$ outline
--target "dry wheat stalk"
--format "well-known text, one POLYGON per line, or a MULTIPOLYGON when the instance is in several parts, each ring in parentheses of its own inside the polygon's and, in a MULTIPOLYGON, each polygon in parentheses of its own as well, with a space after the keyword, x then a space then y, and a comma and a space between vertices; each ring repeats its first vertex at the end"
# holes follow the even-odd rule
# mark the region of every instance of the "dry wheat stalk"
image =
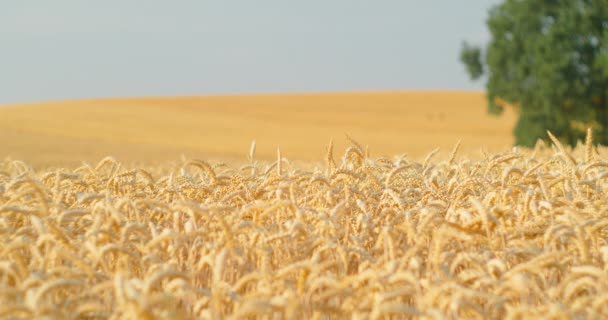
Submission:
POLYGON ((569 152, 549 133, 558 153, 539 144, 535 149, 487 156, 481 161, 466 160, 466 153, 456 158, 459 142, 445 162, 432 161, 437 148, 421 164, 401 157, 395 161, 370 158, 361 145, 348 136, 351 146, 346 152, 344 166, 336 167, 331 140, 327 150, 326 167, 312 171, 282 164, 285 160, 277 147, 277 162, 260 164, 265 170, 254 170, 255 141, 246 157, 251 173, 198 160, 185 161, 183 166, 130 167, 107 156, 94 168, 88 165, 72 170, 37 171, 19 161, 0 162, 0 318, 143 318, 204 319, 227 318, 380 318, 494 318, 543 317, 608 318, 608 245, 604 242, 608 232, 608 161, 592 154, 592 132, 588 131, 586 143, 569 152), (197 179, 185 169, 195 166, 209 179, 197 179))

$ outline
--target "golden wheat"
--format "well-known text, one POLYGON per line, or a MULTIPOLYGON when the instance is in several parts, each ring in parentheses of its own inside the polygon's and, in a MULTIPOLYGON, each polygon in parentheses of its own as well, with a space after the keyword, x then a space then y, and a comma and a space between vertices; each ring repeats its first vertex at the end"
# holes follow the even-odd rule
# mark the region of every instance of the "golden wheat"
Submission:
POLYGON ((7 160, 0 164, 0 318, 95 319, 219 319, 223 318, 298 319, 384 319, 593 318, 608 318, 608 178, 608 162, 599 155, 607 151, 601 146, 593 150, 591 130, 584 145, 568 150, 551 135, 557 153, 540 143, 532 150, 515 150, 472 162, 463 153, 456 159, 460 141, 444 160, 432 161, 440 150, 434 149, 421 164, 402 157, 373 159, 359 142, 347 136, 352 146, 345 150, 341 165, 334 162, 332 141, 327 149, 326 168, 303 169, 289 162, 277 147, 277 160, 271 164, 254 162, 255 140, 251 146, 246 167, 234 168, 201 160, 184 160, 181 165, 131 168, 108 156, 94 166, 86 164, 74 170, 60 169, 36 171, 23 162, 7 160))

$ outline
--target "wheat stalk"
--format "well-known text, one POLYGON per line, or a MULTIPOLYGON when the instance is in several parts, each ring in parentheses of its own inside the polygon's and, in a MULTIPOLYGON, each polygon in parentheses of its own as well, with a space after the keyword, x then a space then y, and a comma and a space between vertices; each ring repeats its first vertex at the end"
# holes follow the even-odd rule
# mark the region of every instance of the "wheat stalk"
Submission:
POLYGON ((587 132, 585 142, 585 163, 590 164, 593 159, 593 132, 591 128, 587 128, 587 132))

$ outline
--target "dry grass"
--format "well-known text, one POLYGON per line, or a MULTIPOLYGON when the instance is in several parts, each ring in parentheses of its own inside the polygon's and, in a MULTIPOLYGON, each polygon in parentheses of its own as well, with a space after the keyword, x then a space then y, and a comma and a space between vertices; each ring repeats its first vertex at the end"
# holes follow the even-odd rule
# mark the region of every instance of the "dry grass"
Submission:
POLYGON ((323 146, 331 136, 336 139, 336 148, 345 148, 344 133, 363 138, 371 147, 371 154, 377 156, 390 156, 406 152, 411 159, 421 160, 434 147, 440 147, 444 151, 451 149, 458 139, 462 139, 462 151, 478 158, 480 146, 487 146, 489 152, 498 152, 513 143, 511 132, 515 119, 511 112, 500 118, 487 115, 484 94, 476 92, 390 92, 385 93, 365 93, 207 97, 121 99, 76 101, 0 107, 0 159, 6 156, 23 160, 37 168, 47 165, 78 166, 82 160, 95 161, 109 154, 126 163, 175 160, 182 153, 188 158, 215 159, 231 163, 242 160, 252 139, 257 139, 257 158, 269 161, 275 159, 277 144, 290 160, 316 161, 324 156, 323 146))
POLYGON ((445 319, 608 318, 608 211, 606 149, 581 146, 574 150, 538 144, 536 149, 489 155, 481 160, 467 160, 468 154, 457 147, 440 152, 446 160, 436 160, 432 154, 422 163, 401 157, 377 158, 368 156, 360 143, 353 140, 341 159, 334 158, 334 147, 328 147, 327 164, 311 170, 301 169, 279 154, 274 162, 257 162, 255 146, 250 149, 248 164, 237 168, 210 161, 191 160, 175 167, 126 167, 111 158, 75 169, 34 170, 21 161, 4 161, 0 165, 0 318, 113 319, 219 319, 223 318, 306 319, 445 319))

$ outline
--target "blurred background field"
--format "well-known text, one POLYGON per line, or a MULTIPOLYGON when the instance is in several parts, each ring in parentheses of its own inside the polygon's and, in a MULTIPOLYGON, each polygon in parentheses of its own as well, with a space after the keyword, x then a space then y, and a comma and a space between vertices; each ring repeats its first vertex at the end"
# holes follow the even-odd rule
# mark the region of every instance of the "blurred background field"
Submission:
POLYGON ((229 162, 244 162, 252 140, 256 140, 258 158, 268 160, 276 157, 276 150, 279 145, 283 156, 291 160, 322 161, 331 138, 339 153, 349 144, 344 134, 350 135, 364 145, 369 145, 371 156, 391 156, 402 153, 418 161, 436 147, 440 147, 445 157, 461 138, 461 150, 471 157, 481 156, 480 147, 492 152, 503 151, 513 144, 512 129, 517 117, 511 109, 499 118, 487 114, 485 95, 479 92, 451 91, 411 91, 394 92, 252 95, 81 100, 20 105, 8 105, 0 108, 0 148, 10 158, 23 160, 36 167, 60 165, 77 165, 84 161, 96 161, 109 154, 124 162, 153 163, 180 159, 180 155, 190 158, 201 158, 229 162))

